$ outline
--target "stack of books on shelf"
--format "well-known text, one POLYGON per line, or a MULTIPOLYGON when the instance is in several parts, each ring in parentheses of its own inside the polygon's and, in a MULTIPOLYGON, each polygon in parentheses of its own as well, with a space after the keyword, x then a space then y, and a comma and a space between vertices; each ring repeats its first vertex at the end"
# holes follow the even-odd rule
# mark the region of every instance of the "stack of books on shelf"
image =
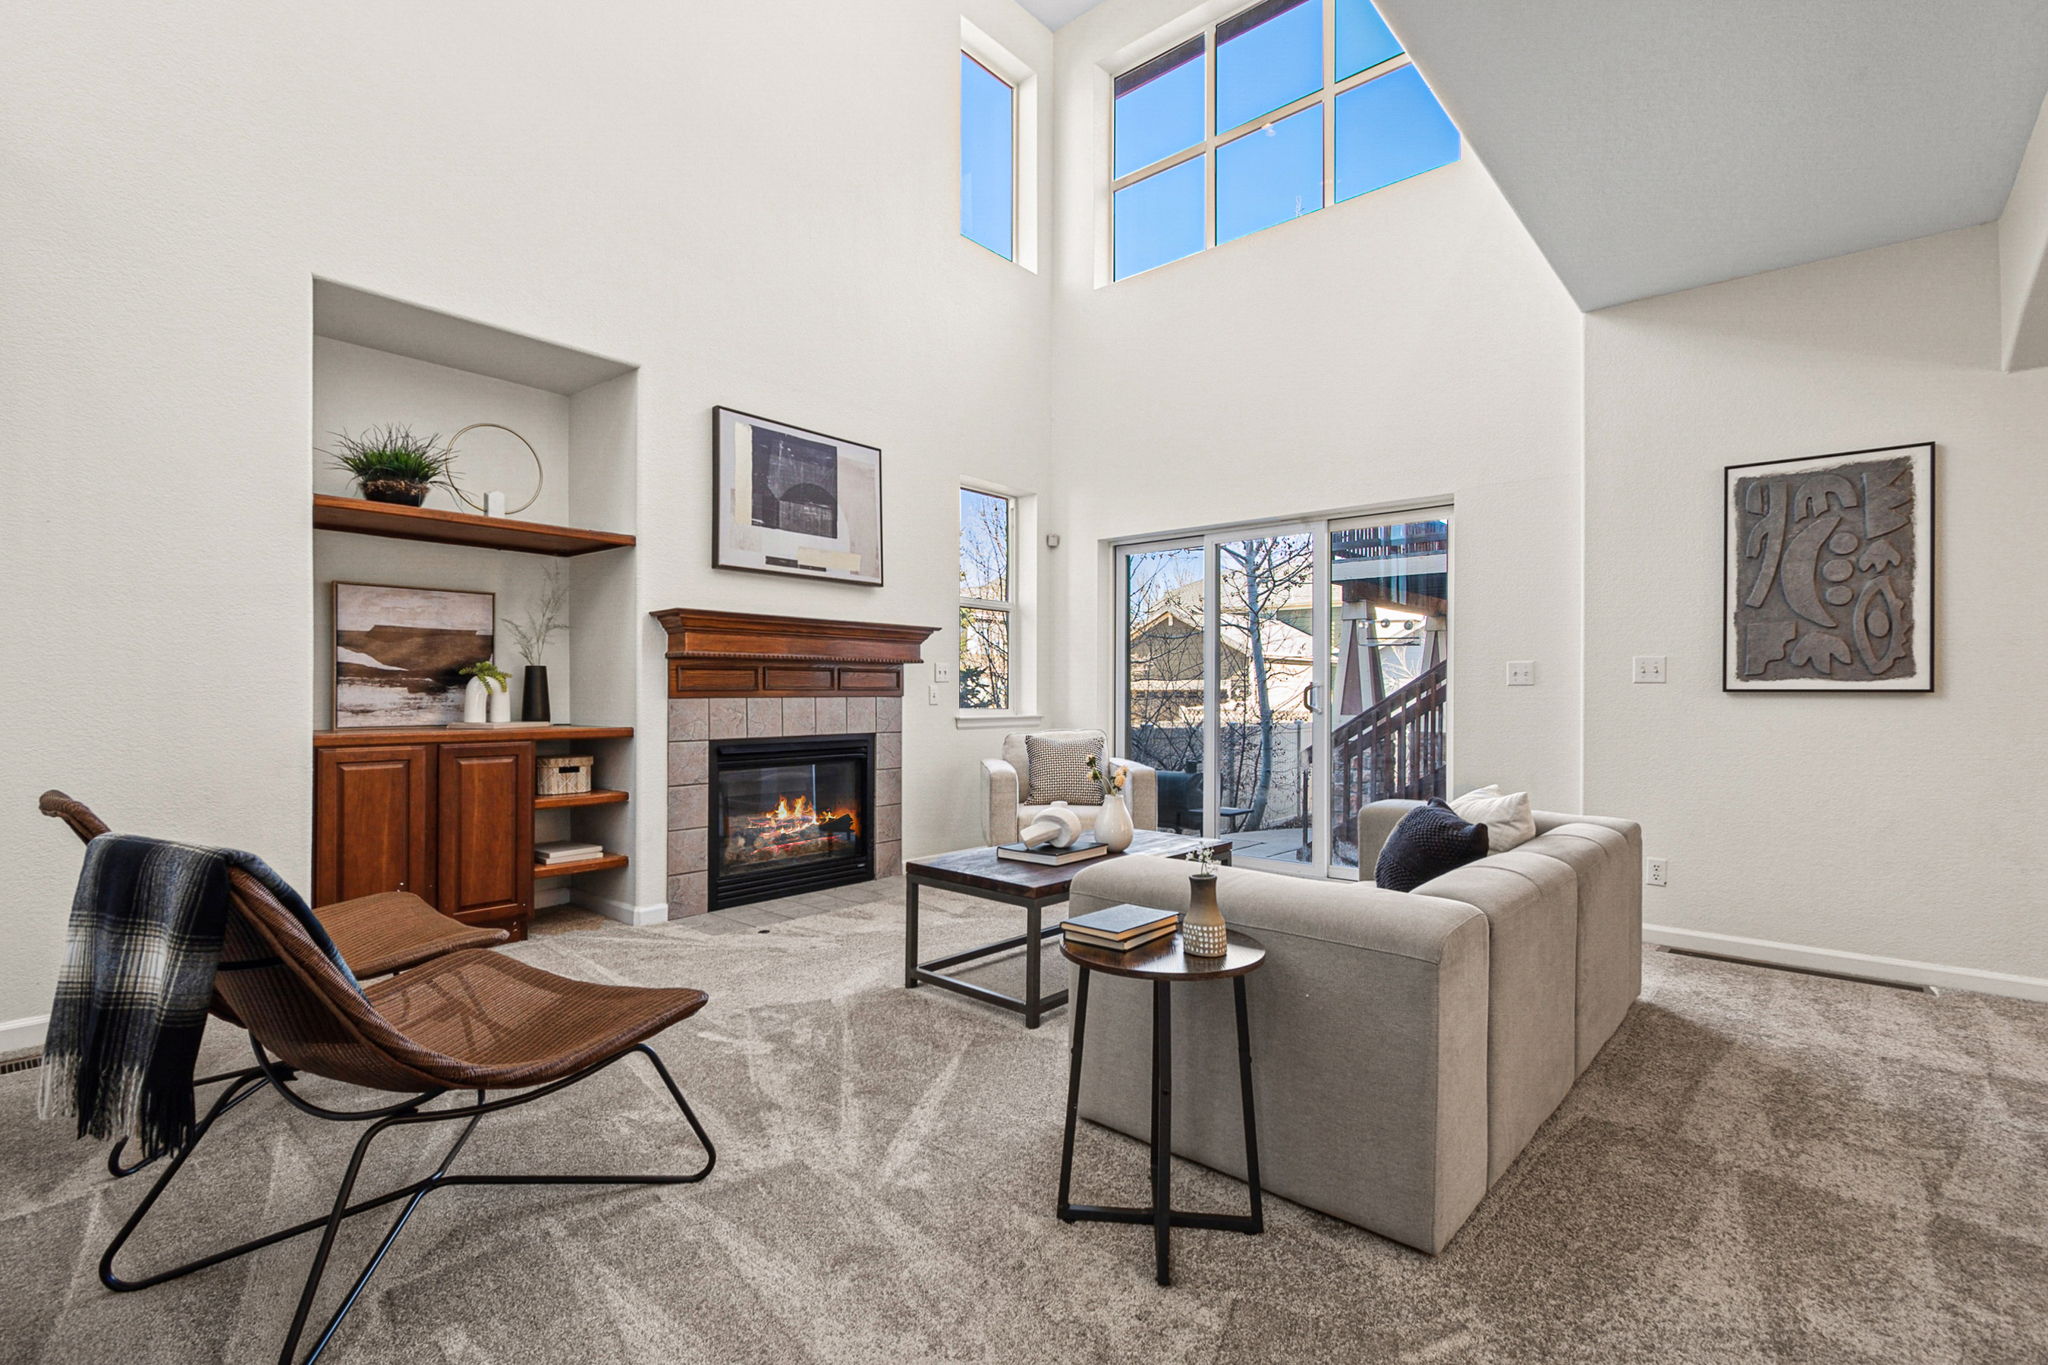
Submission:
POLYGON ((1061 866, 1107 855, 1111 850, 1091 835, 1084 835, 1071 846, 1061 848, 1048 845, 1034 847, 1019 843, 999 845, 996 851, 999 859, 1052 866, 1061 866))
POLYGON ((563 840, 535 844, 536 861, 543 866, 594 860, 605 856, 605 851, 600 844, 579 841, 563 840))
POLYGON ((1169 937, 1176 931, 1179 918, 1178 913, 1133 905, 1118 905, 1062 921, 1061 927, 1069 944, 1113 951, 1130 951, 1169 937))

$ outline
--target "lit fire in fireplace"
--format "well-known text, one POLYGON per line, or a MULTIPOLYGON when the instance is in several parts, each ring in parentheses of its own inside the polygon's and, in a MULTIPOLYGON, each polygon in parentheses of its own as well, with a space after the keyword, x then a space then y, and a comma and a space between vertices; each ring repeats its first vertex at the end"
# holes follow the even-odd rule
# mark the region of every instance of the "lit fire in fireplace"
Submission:
POLYGON ((818 811, 806 796, 793 797, 779 796, 774 810, 754 815, 731 815, 727 818, 724 856, 727 866, 759 864, 789 859, 826 857, 858 851, 858 822, 854 811, 818 811))

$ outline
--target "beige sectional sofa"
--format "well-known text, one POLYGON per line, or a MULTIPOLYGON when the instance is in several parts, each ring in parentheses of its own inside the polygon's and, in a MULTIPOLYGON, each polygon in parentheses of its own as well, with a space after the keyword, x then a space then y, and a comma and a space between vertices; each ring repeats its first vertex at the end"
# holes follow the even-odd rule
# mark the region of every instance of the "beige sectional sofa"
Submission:
MULTIPOLYGON (((1225 917, 1266 944, 1270 957, 1248 980, 1264 1188, 1273 1193, 1430 1253, 1440 1252, 1613 1033, 1640 991, 1641 835, 1632 821, 1537 812, 1537 837, 1400 894, 1357 884, 1224 868, 1217 889, 1225 917)), ((1195 986, 1173 991, 1175 1152, 1239 1177, 1244 1171, 1230 990, 1195 986)), ((1150 1000, 1143 983, 1097 974, 1092 986, 1080 1102, 1083 1116, 1137 1138, 1149 1135, 1150 1000)), ((1074 883, 1070 914, 1126 902, 1178 910, 1187 906, 1188 866, 1170 859, 1120 858, 1084 870, 1074 883)), ((1360 813, 1360 865, 1371 868, 1386 834, 1413 803, 1383 801, 1360 813)))

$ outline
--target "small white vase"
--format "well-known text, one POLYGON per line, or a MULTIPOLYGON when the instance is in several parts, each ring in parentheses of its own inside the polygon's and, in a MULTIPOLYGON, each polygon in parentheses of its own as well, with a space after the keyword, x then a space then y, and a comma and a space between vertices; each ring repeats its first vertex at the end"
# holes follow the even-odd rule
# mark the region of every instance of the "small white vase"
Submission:
POLYGON ((471 677, 465 687, 463 697, 463 722, 469 724, 485 723, 488 696, 490 692, 488 685, 480 678, 471 677))
POLYGON ((1135 831, 1124 796, 1119 792, 1106 793, 1096 821, 1095 832, 1098 841, 1113 851, 1122 852, 1131 844, 1135 831))
POLYGON ((501 684, 490 689, 489 702, 489 721, 494 724, 503 724, 512 722, 512 710, 509 684, 501 684))

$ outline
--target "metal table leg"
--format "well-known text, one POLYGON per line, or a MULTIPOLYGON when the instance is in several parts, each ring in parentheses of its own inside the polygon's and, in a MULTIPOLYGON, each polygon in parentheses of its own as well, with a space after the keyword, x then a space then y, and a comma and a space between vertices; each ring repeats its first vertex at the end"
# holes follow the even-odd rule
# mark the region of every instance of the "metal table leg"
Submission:
POLYGON ((1170 1177, 1172 1155, 1171 1136, 1171 1077, 1172 1073, 1170 985, 1162 980, 1153 986, 1153 1045, 1152 1078, 1154 1094, 1152 1132, 1152 1204, 1157 1284, 1165 1287, 1171 1284, 1169 1239, 1172 1219, 1170 1177))
POLYGON ((919 882, 913 875, 906 883, 906 933, 905 986, 912 989, 918 985, 918 956, 919 882))

